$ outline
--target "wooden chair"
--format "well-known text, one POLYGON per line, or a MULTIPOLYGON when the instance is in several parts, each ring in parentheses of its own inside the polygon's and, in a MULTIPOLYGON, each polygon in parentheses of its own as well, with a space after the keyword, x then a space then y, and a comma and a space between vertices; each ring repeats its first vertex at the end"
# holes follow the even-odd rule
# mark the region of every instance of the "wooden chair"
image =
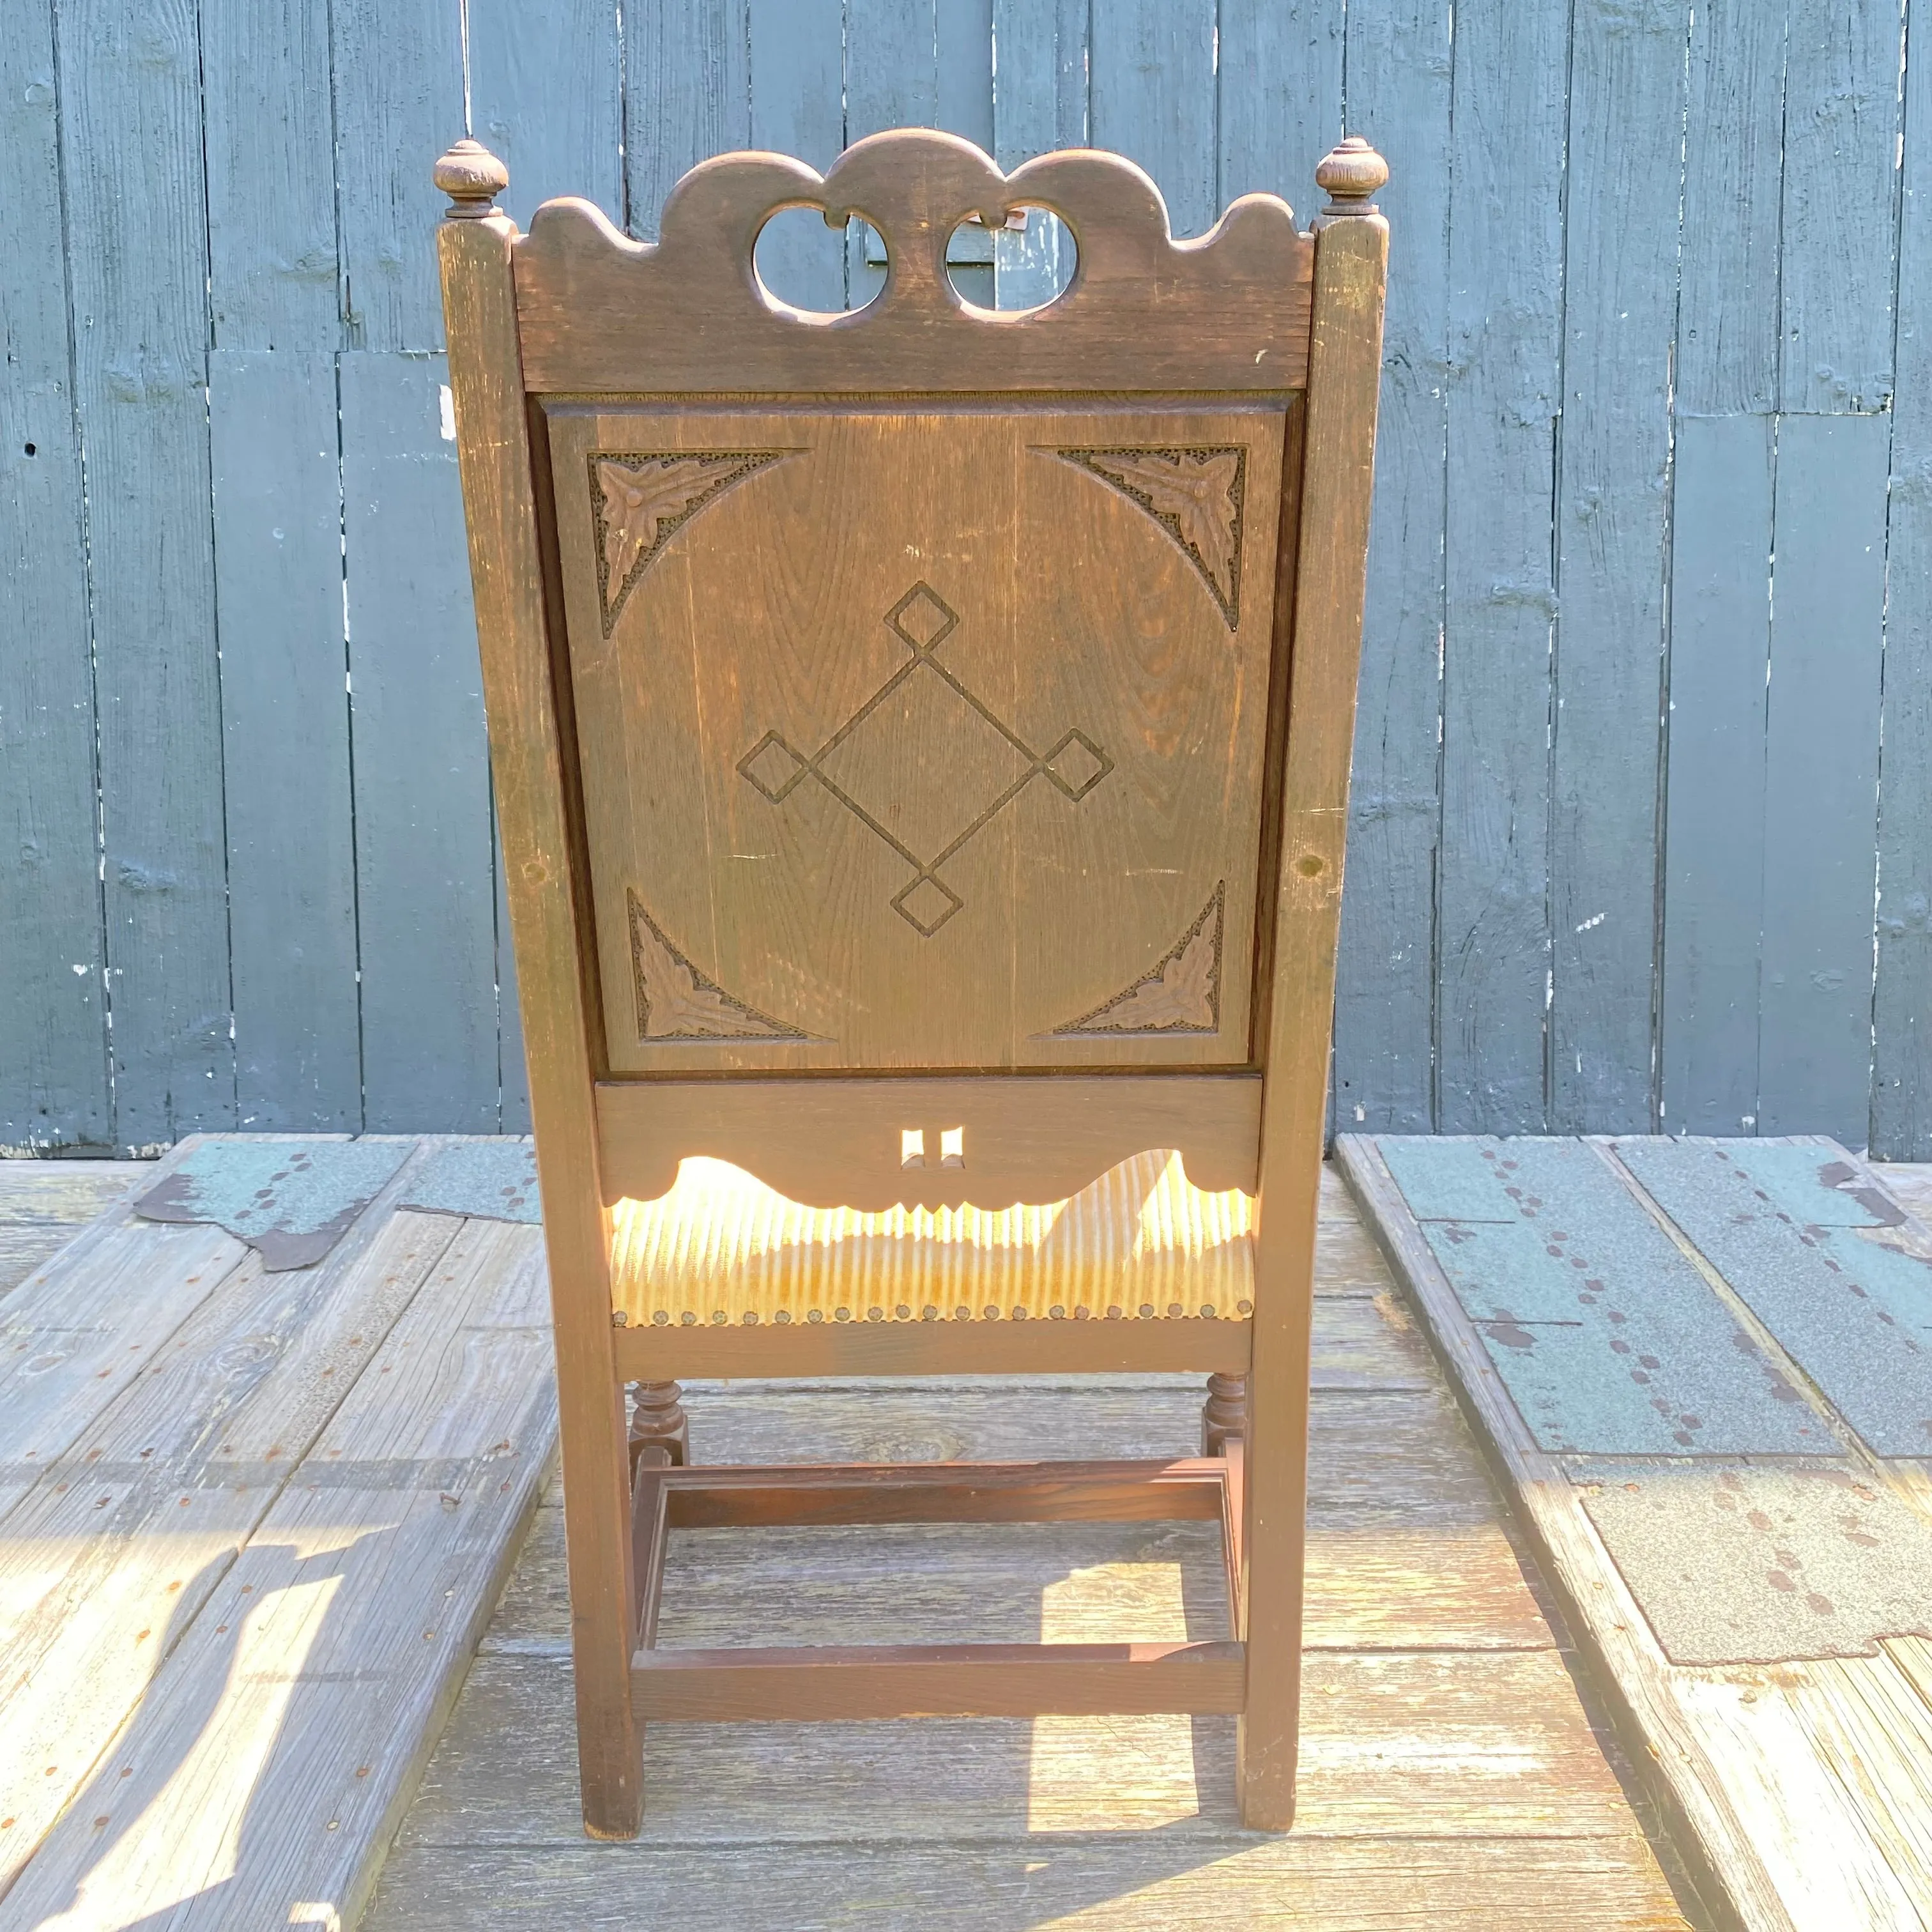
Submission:
POLYGON ((825 176, 775 154, 728 154, 694 168, 670 194, 656 245, 632 242, 584 201, 546 204, 525 236, 492 205, 506 172, 470 141, 436 164, 451 376, 554 1303, 584 1815, 594 1837, 638 1830, 646 1720, 1177 1712, 1238 1714, 1242 1815, 1258 1828, 1290 1824, 1296 1763, 1311 1288, 1378 385, 1387 230, 1372 200, 1387 168, 1352 138, 1317 170, 1330 204, 1312 235, 1273 196, 1246 196, 1199 242, 1172 242, 1155 184, 1118 156, 1064 152, 1005 175, 962 140, 908 130, 859 142, 825 176), (1234 1642, 686 1651, 653 1644, 666 1534, 683 1525, 1208 1517, 1222 1521, 1234 1642), (1211 1371, 1203 1457, 1163 1462, 701 1468, 688 1460, 676 1377, 1211 1371), (796 205, 871 223, 890 256, 884 290, 857 314, 807 315, 772 299, 752 266, 762 224, 796 205), (1074 279, 1045 308, 997 314, 965 304, 946 278, 948 240, 965 220, 1000 229, 1022 208, 1051 210, 1078 243, 1074 279))

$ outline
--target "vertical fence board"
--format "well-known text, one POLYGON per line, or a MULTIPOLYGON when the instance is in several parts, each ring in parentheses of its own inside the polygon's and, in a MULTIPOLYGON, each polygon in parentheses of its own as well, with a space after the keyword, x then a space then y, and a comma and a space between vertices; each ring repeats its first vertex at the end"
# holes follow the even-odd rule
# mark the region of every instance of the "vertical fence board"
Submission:
POLYGON ((1690 57, 1676 403, 1682 414, 1707 416, 1772 411, 1778 406, 1780 350, 1779 257, 1784 111, 1785 8, 1760 0, 1710 0, 1694 8, 1690 57))
POLYGON ((1458 9, 1453 113, 1442 833, 1438 908, 1438 1131, 1540 1132, 1545 1120, 1545 1017, 1548 970, 1550 648, 1554 608, 1551 498, 1558 382, 1566 9, 1562 0, 1477 0, 1458 9))
POLYGON ((1568 124, 1562 424, 1557 484, 1558 605, 1552 757, 1550 1126, 1556 1131, 1649 1132, 1654 1124, 1652 1054, 1654 1024, 1672 352, 1676 328, 1688 0, 1578 0, 1574 17, 1568 124))
POLYGON ((1783 350, 1780 406, 1791 411, 1874 411, 1885 406, 1892 393, 1893 283, 1902 20, 1900 0, 1790 0, 1781 229, 1783 350))
POLYGON ((441 358, 355 353, 341 358, 340 382, 359 914, 365 1126, 370 1131, 486 1132, 496 1130, 499 1097, 494 866, 480 676, 453 440, 446 438, 446 380, 441 358))
POLYGON ((460 10, 454 0, 331 0, 337 178, 347 346, 386 352, 440 350, 444 340, 434 229, 444 204, 430 180, 433 162, 464 129, 460 10))
POLYGON ((700 159, 751 145, 748 0, 645 0, 625 9, 626 224, 640 238, 655 239, 662 202, 679 176, 700 159))
POLYGON ((1885 590, 1884 542, 1889 424, 1882 416, 1796 415, 1779 422, 1774 502, 1774 560, 1766 758, 1766 880, 1758 1131, 1766 1134, 1822 1131, 1857 1148, 1869 1133, 1877 760, 1885 590))
POLYGON ((1666 874, 1660 1047, 1662 1129, 1673 1134, 1748 1135, 1756 1127, 1760 946, 1765 880, 1766 681, 1770 646, 1773 418, 1766 414, 1680 418, 1676 430, 1673 493, 1666 850, 1666 874))
MULTIPOLYGON (((748 0, 751 142, 754 146, 791 154, 824 171, 844 147, 844 20, 840 0, 748 0)), ((820 312, 842 310, 846 304, 844 240, 807 209, 778 217, 766 230, 757 251, 760 272, 783 299, 820 312)))
POLYGON ((526 229, 536 207, 546 199, 565 194, 590 199, 616 222, 623 221, 622 68, 616 0, 551 0, 538 7, 522 0, 467 0, 470 119, 473 135, 506 164, 511 188, 500 204, 526 229))
POLYGON ((990 154, 994 146, 993 98, 993 0, 935 0, 936 124, 970 140, 990 154))
POLYGON ((1918 71, 1908 66, 1898 273, 1898 382, 1892 436, 1881 776, 1872 1150, 1882 1159, 1932 1160, 1932 50, 1923 32, 1917 39, 1918 71))
POLYGON ((61 80, 61 138, 70 231, 88 239, 68 256, 76 322, 76 392, 82 429, 105 849, 104 892, 117 1138, 124 1148, 164 1145, 188 1131, 232 1126, 235 1066, 230 1038, 220 724, 206 414, 207 266, 198 49, 194 8, 116 0, 70 0, 56 14, 61 80))
POLYGON ((354 864, 342 599, 341 518, 335 361, 329 352, 218 350, 211 358, 209 384, 218 620, 222 642, 222 694, 238 1124, 244 1130, 352 1132, 362 1128, 354 864))
MULTIPOLYGON (((684 168, 734 146, 780 147, 820 166, 874 127, 928 122, 992 146, 1003 163, 1091 140, 1148 167, 1180 234, 1202 232, 1239 192, 1269 188, 1313 213, 1312 163, 1347 119, 1389 156, 1394 250, 1335 1065, 1341 1124, 1392 1129, 1634 1127, 1822 1130, 1932 1157, 1932 452, 1913 175, 1932 106, 1900 122, 1900 0, 1465 0, 1450 46, 1449 0, 566 0, 548 10, 467 0, 469 118, 511 166, 514 213, 555 192, 587 194, 642 235, 684 168), (1668 771, 1658 826, 1658 652, 1669 638, 1668 771), (1864 837, 1878 848, 1877 982, 1874 984, 1864 837), (1672 261, 1672 182, 1682 167, 1682 251, 1672 261), (1774 494, 1779 596, 1767 602, 1774 494)), ((441 344, 428 163, 465 122, 464 7, 443 0, 34 0, 0 47, 0 130, 15 188, 0 225, 16 274, 0 369, 0 622, 30 645, 0 658, 0 753, 15 773, 0 884, 0 1144, 147 1144, 230 1123, 470 1127, 525 1118, 513 971, 502 938, 459 524, 430 354, 441 344), (338 659, 344 477, 357 690, 348 716, 327 686, 338 659), (329 459, 329 358, 350 350, 340 388, 359 442, 329 459), (363 956, 345 950, 345 892, 363 902, 363 956), (358 825, 341 802, 352 719, 358 825)), ((836 309, 875 284, 866 244, 797 213, 775 226, 760 265, 794 299, 836 309)), ((1055 220, 992 238, 994 299, 1023 307, 1063 286, 1073 250, 1055 220)))
POLYGON ((1390 219, 1390 256, 1383 384, 1336 1001, 1334 1113, 1341 1126, 1369 1132, 1426 1132, 1433 1126, 1435 947, 1445 492, 1450 44, 1450 0, 1357 0, 1348 12, 1347 116, 1389 160, 1392 179, 1380 199, 1390 219))
MULTIPOLYGON (((994 0, 993 148, 1000 166, 1010 172, 1027 160, 1060 146, 1087 145, 1087 0, 994 0)), ((1004 231, 994 238, 996 307, 1018 310, 1045 303, 1064 287, 1072 268, 1072 244, 1058 218, 1036 211, 1024 230, 1004 231)))
POLYGON ((202 75, 205 103, 210 298, 214 346, 234 350, 334 350, 340 334, 328 0, 200 0, 202 75))
POLYGON ((1218 204, 1222 207, 1240 194, 1257 190, 1282 195, 1296 208, 1304 226, 1321 201, 1313 180, 1314 167, 1342 134, 1343 10, 1322 0, 1221 0, 1219 17, 1218 98, 1218 204))
POLYGON ((938 125, 937 25, 934 0, 847 0, 845 108, 847 139, 852 142, 891 127, 938 125))
POLYGON ((1091 0, 1089 62, 1091 136, 1094 145, 1126 154, 1151 175, 1165 198, 1171 231, 1178 238, 1206 232, 1216 217, 1216 138, 1214 62, 1215 0, 1091 0))
POLYGON ((86 591, 80 446, 75 418, 62 232, 56 76, 51 7, 44 1, 16 9, 0 42, 0 155, 9 190, 0 200, 0 254, 10 277, 0 325, 0 1147, 110 1144, 113 1136, 101 992, 104 969, 97 864, 93 701, 86 591))

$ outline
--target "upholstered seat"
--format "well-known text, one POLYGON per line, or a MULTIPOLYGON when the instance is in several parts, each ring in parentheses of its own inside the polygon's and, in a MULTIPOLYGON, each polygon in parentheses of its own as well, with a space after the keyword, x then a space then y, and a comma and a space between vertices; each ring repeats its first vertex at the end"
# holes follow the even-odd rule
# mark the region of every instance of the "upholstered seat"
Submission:
POLYGON ((1254 1201, 1240 1190, 1205 1192, 1188 1181, 1180 1154, 1152 1150, 1124 1161, 1070 1198, 1046 1206, 896 1208, 881 1212, 800 1206, 725 1161, 686 1157, 670 1191, 653 1201, 622 1200, 611 1210, 613 1304, 628 1324, 787 1324, 848 1321, 1238 1318, 1252 1313, 1254 1201))

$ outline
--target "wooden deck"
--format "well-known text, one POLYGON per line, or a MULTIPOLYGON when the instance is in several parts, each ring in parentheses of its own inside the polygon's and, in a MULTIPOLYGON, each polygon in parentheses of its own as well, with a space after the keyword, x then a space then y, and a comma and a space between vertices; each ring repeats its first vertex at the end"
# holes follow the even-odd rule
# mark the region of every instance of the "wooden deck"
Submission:
MULTIPOLYGON (((401 1207, 434 1147, 415 1150, 314 1267, 271 1273, 259 1249, 206 1224, 156 1225, 116 1205, 51 1261, 74 1224, 168 1167, 0 1164, 1 1329, 124 1297, 146 1370, 86 1372, 24 1434, 16 1391, 0 1415, 4 1606, 0 1928, 320 1925, 422 1932, 446 1928, 830 1925, 1680 1928, 1696 1922, 1665 1874, 1471 1438, 1340 1184, 1328 1193, 1319 1316, 1306 1739, 1300 1822, 1285 1840, 1245 1834, 1233 1820, 1231 1724, 1181 1718, 656 1727, 648 1740, 649 1818, 635 1844, 590 1844, 577 1823, 558 1495, 546 1496, 494 1618, 488 1618, 554 1432, 544 1350, 529 1345, 543 1284, 534 1228, 401 1207), (128 1468, 160 1440, 166 1480, 128 1468), (35 1443, 59 1440, 58 1468, 34 1469, 35 1443)), ((1150 1638, 1223 1634, 1210 1525, 688 1532, 673 1544, 662 1642, 818 1641, 864 1617, 879 1638, 1150 1638)), ((1200 1394, 1187 1378, 1126 1377, 1106 1384, 1030 1381, 699 1386, 689 1397, 697 1453, 714 1460, 1184 1454, 1194 1443, 1200 1394)))
POLYGON ((1704 1896, 1752 1932, 1928 1932, 1932 1927, 1932 1172, 1865 1166, 1828 1141, 1510 1140, 1343 1137, 1340 1157, 1485 1433, 1630 1743, 1690 1850, 1704 1896))
MULTIPOLYGON (((1322 1240, 1305 1746, 1299 1823, 1284 1840, 1246 1834, 1234 1822, 1232 1720, 1174 1718, 654 1727, 646 1742, 646 1824, 634 1844, 587 1844, 577 1820, 560 1508, 549 1496, 380 1881, 368 1932, 440 1932, 458 1927, 820 1926, 1398 1927, 1669 1928, 1688 1923, 1589 1715, 1478 1453, 1342 1189, 1330 1186, 1322 1240)), ((1212 1525, 688 1532, 673 1541, 661 1643, 848 1641, 856 1619, 878 1641, 1149 1640, 1225 1635, 1212 1525)), ((710 1461, 1192 1454, 1201 1392, 1190 1378, 708 1385, 688 1392, 695 1454, 710 1461)))

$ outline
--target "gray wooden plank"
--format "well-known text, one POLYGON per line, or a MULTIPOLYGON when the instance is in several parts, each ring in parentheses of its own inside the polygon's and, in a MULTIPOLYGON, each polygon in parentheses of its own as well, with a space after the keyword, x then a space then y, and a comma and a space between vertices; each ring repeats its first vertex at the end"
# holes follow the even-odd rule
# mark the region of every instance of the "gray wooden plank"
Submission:
POLYGON ((328 0, 205 0, 199 8, 205 111, 209 285, 213 345, 229 350, 334 350, 341 336, 328 0))
POLYGON ((50 0, 14 8, 0 41, 0 166, 9 188, 0 199, 0 255, 9 265, 0 376, 0 766, 9 776, 0 794, 0 1147, 14 1150, 76 1143, 104 1148, 113 1138, 103 998, 106 970, 98 868, 94 717, 80 459, 65 272, 52 16, 50 0))
MULTIPOLYGON (((937 127, 939 124, 936 0, 846 0, 844 94, 847 140, 852 142, 886 129, 902 126, 937 127)), ((986 62, 990 90, 990 27, 986 62)))
POLYGON ((124 1148, 149 1149, 200 1127, 232 1126, 235 1112, 207 417, 207 252, 199 49, 194 14, 114 0, 77 0, 56 12, 62 147, 76 349, 76 391, 82 428, 94 669, 116 1139, 124 1148))
POLYGON ((441 1728, 538 1496, 556 1436, 541 1240, 534 1230, 480 1224, 464 1229, 362 1371, 202 1610, 158 1666, 138 1710, 0 1906, 0 1926, 35 1924, 67 1906, 82 1882, 94 1923, 128 1924, 159 1913, 180 1928, 356 1922, 423 1760, 441 1728))
POLYGON ((1784 168, 1780 210, 1780 304, 1783 346, 1779 405, 1786 411, 1878 411, 1891 401, 1904 8, 1883 2, 1846 8, 1840 0, 1790 0, 1784 122, 1784 168))
POLYGON ((499 1057, 492 826, 480 677, 454 442, 445 436, 447 388, 441 358, 348 353, 340 366, 365 1119, 371 1130, 495 1132, 499 1121, 499 1057))
POLYGON ((126 1196, 132 1188, 153 1178, 151 1164, 86 1159, 0 1160, 0 1298, 74 1239, 82 1228, 126 1196))
MULTIPOLYGON (((1240 1833, 1234 1800, 1233 1720, 1056 1724, 927 1718, 914 1722, 790 1725, 652 1724, 646 1735, 644 1818, 637 1845, 766 1846, 838 1840, 852 1845, 974 1841, 1047 1834, 1134 1832, 1207 1847, 1264 1842, 1240 1833), (1052 1751, 1041 1732, 1061 1731, 1063 1756, 1052 1751), (914 1792, 940 1801, 914 1806, 914 1792)), ((1306 1658, 1296 1839, 1426 1835, 1592 1837, 1628 1832, 1630 1813, 1555 1651, 1489 1651, 1428 1654, 1314 1653, 1306 1658)), ((403 1842, 569 1846, 582 1842, 575 1788, 569 1678, 566 1659, 495 1655, 480 1658, 403 1842)), ((970 1604, 949 1638, 971 1629, 970 1604)), ((771 1624, 783 1629, 783 1604, 771 1605, 771 1624)))
MULTIPOLYGON (((844 132, 848 143, 894 127, 939 124, 936 0, 846 0, 844 26, 844 132)), ((850 307, 862 307, 882 291, 885 278, 884 250, 868 224, 854 220, 844 231, 844 274, 850 307)), ((990 94, 990 30, 985 54, 990 94)))
POLYGON ((1778 428, 1774 511, 1775 544, 1766 757, 1766 878, 1758 1132, 1828 1133, 1856 1149, 1868 1144, 1870 1123, 1876 788, 1885 591, 1884 536, 1890 424, 1880 416, 1785 416, 1778 428))
MULTIPOLYGON (((993 62, 994 0, 934 0, 934 24, 936 74, 936 125, 972 141, 989 154, 994 148, 993 62)), ((851 26, 856 18, 856 8, 848 17, 848 50, 851 26)))
POLYGON ((434 232, 445 202, 430 181, 433 162, 466 128, 460 8, 448 0, 330 0, 334 116, 346 346, 376 351, 437 351, 444 340, 434 232))
MULTIPOLYGON (((793 155, 823 172, 844 146, 842 0, 747 0, 749 56, 749 142, 752 146, 793 155)), ((785 301, 820 312, 839 311, 846 306, 844 238, 827 228, 814 210, 781 213, 764 230, 755 253, 759 273, 770 289, 785 301)))
POLYGON ((626 224, 638 237, 655 239, 662 202, 681 173, 709 155, 751 146, 748 0, 645 0, 625 8, 626 224))
POLYGON ((622 55, 617 0, 568 0, 535 8, 516 0, 466 0, 469 110, 471 132, 508 167, 511 188, 499 203, 526 229, 533 210, 544 199, 567 195, 590 199, 620 224, 623 221, 622 55))
MULTIPOLYGON (((1448 0, 1358 0, 1347 10, 1348 116, 1390 161, 1391 182, 1378 199, 1390 217, 1390 258, 1381 408, 1335 1018, 1333 1109, 1340 1126, 1426 1132, 1435 1122, 1436 875, 1439 830, 1447 418, 1451 10, 1448 0)), ((1317 206, 1312 178, 1297 183, 1296 206, 1317 206)))
POLYGON ((1881 767, 1872 1150, 1887 1160, 1932 1160, 1932 64, 1921 35, 1918 68, 1906 67, 1896 345, 1898 380, 1894 404, 1888 542, 1887 622, 1881 767))
POLYGON ((1089 82, 1091 139, 1094 146, 1128 154, 1153 177, 1166 201, 1171 232, 1177 237, 1198 236, 1208 231, 1220 212, 1217 197, 1214 0, 1092 0, 1090 20, 1089 82))
POLYGON ((1631 10, 1621 0, 1578 0, 1573 20, 1566 163, 1562 413, 1557 476, 1558 611, 1552 765, 1550 1126, 1562 1130, 1646 1131, 1653 1124, 1653 1045, 1672 354, 1678 309, 1674 230, 1680 199, 1688 0, 1631 10))
POLYGON ((1449 381, 1441 872, 1438 897, 1438 1130, 1534 1132, 1546 1120, 1546 999, 1551 962, 1549 918, 1552 628, 1555 614, 1551 493, 1558 398, 1567 7, 1556 0, 1478 0, 1457 8, 1450 160, 1449 381))
POLYGON ((1694 8, 1691 25, 1680 273, 1681 316, 1676 374, 1677 408, 1693 416, 1770 412, 1778 406, 1780 217, 1785 122, 1786 7, 1754 0, 1710 0, 1694 8))
MULTIPOLYGON (((992 29, 996 53, 992 103, 994 136, 991 151, 1008 172, 1033 157, 1060 147, 1087 145, 1087 0, 994 0, 992 29)), ((993 238, 996 307, 1017 310, 1042 304, 1062 290, 1072 272, 1074 252, 1071 238, 1056 217, 1036 210, 1024 230, 1004 231, 993 238)))
POLYGON ((348 704, 341 606, 343 538, 334 356, 310 350, 214 351, 210 357, 209 392, 218 617, 222 642, 221 696, 238 1126, 290 1131, 356 1131, 362 1123, 348 704))
POLYGON ((1766 711, 1771 623, 1771 562, 1774 420, 1766 415, 1680 417, 1676 424, 1672 484, 1665 891, 1659 1038, 1661 1124, 1672 1132, 1750 1133, 1757 1123, 1760 952, 1766 877, 1766 711))
POLYGON ((1242 194, 1258 191, 1278 194, 1291 202, 1305 224, 1322 204, 1313 178, 1315 166, 1342 136, 1345 11, 1316 0, 1221 0, 1217 18, 1218 117, 1217 204, 1222 208, 1242 194))
POLYGON ((458 1223, 377 1210, 323 1268, 270 1276, 252 1263, 234 1271, 183 1324, 148 1372, 91 1423, 7 1519, 11 1561, 0 1623, 0 1715, 11 1747, 0 1770, 0 1805, 14 1822, 0 1843, 0 1881, 11 1882, 68 1802, 86 1786, 102 1751, 139 1709, 160 1661, 184 1635, 255 1526, 276 1501, 309 1446, 456 1234, 458 1223))
MULTIPOLYGON (((1642 1838, 1508 1840, 1407 1838, 1396 1849, 1358 1840, 1231 1836, 1225 1856, 1166 1844, 1157 1831, 1110 1833, 1101 1839, 933 1846, 831 1844, 762 1848, 754 1858, 736 1846, 696 1856, 687 1847, 505 1846, 484 1857, 470 1843, 399 1850, 386 1868, 366 1932, 466 1932, 482 1918, 505 1928, 571 1927, 574 1932, 631 1932, 644 1916, 703 1925, 792 1929, 878 1915, 883 1898, 897 1920, 935 1932, 1002 1932, 1085 1920, 1118 1932, 1218 1932, 1229 1926, 1344 1932, 1412 1922, 1444 1932, 1678 1932, 1687 1925, 1642 1838)), ((576 1774, 568 1762, 544 1773, 562 1780, 576 1774)), ((774 1732, 766 1748, 790 1748, 774 1732)))

